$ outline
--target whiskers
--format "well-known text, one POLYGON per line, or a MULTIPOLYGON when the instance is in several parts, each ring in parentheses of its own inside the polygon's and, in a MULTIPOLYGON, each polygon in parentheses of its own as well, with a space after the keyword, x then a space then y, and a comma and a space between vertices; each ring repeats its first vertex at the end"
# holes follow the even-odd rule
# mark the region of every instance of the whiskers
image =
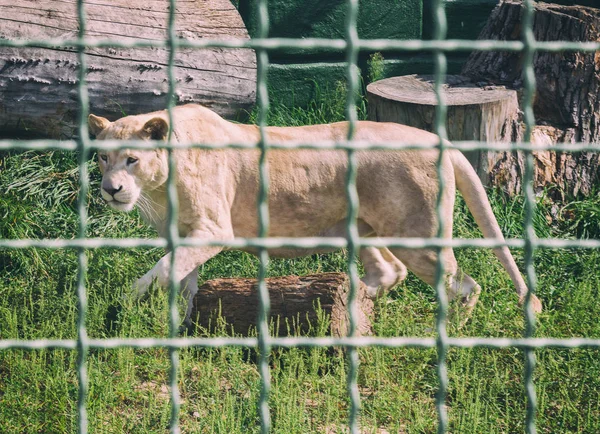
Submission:
POLYGON ((157 223, 162 221, 166 212, 165 206, 156 202, 153 198, 142 193, 139 197, 136 204, 141 212, 145 219, 149 220, 152 222, 157 223))

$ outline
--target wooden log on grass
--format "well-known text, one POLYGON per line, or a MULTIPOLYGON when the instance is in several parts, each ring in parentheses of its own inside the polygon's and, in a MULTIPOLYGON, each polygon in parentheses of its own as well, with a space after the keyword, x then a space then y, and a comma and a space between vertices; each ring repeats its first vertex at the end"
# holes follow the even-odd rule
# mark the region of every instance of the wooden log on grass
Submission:
MULTIPOLYGON (((68 138, 73 135, 79 107, 77 95, 79 64, 76 47, 65 45, 50 48, 20 48, 0 47, 0 130, 3 137, 35 137, 68 138)), ((124 116, 164 109, 167 104, 169 51, 167 47, 139 47, 135 48, 97 47, 87 49, 86 79, 91 112, 113 119, 124 116)), ((193 102, 202 104, 229 118, 234 118, 252 107, 255 101, 256 63, 254 51, 247 49, 207 48, 203 49, 177 48, 173 70, 177 86, 175 97, 178 104, 193 102)), ((91 41, 108 40, 126 43, 167 40, 168 0, 141 2, 129 0, 112 0, 108 2, 85 2, 86 17, 86 38, 91 41)), ((0 38, 12 40, 76 40, 79 29, 76 0, 24 0, 20 1, 0 0, 0 38)), ((248 34, 238 12, 229 0, 193 0, 177 3, 176 18, 176 37, 190 40, 213 39, 249 39, 248 34)))
MULTIPOLYGON (((299 331, 305 333, 318 325, 317 307, 329 318, 331 335, 337 337, 346 336, 348 331, 347 298, 350 283, 347 275, 343 273, 321 273, 304 276, 269 277, 266 281, 270 298, 270 316, 269 321, 275 334, 281 336, 288 336, 288 328, 292 335, 299 331)), ((255 327, 259 309, 257 279, 230 278, 210 280, 201 286, 194 300, 194 307, 191 318, 201 327, 211 332, 217 331, 224 326, 228 333, 232 330, 237 334, 247 335, 255 327)), ((362 336, 372 334, 373 301, 367 297, 363 283, 358 289, 357 300, 359 307, 357 334, 362 336)))

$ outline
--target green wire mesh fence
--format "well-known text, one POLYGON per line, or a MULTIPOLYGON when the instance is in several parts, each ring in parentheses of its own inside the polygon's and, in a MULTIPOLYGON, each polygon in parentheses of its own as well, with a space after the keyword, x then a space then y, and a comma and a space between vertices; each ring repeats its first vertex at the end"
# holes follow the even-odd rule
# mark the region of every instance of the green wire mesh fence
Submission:
MULTIPOLYGON (((78 301, 77 340, 26 340, 8 339, 0 340, 0 350, 56 348, 77 350, 78 404, 78 432, 88 432, 87 403, 88 384, 86 358, 90 349, 135 348, 163 347, 169 350, 171 364, 170 377, 171 433, 179 432, 178 350, 189 347, 218 348, 228 346, 256 347, 259 351, 258 365, 261 378, 261 387, 258 405, 262 433, 270 431, 269 393, 270 389, 269 353, 272 348, 341 346, 347 349, 348 364, 347 389, 350 399, 348 424, 352 433, 359 433, 358 348, 369 347, 400 348, 437 348, 437 372, 439 387, 436 399, 439 433, 447 432, 446 395, 448 380, 446 370, 446 353, 450 347, 521 348, 526 356, 524 377, 527 399, 526 432, 536 433, 536 396, 533 378, 535 367, 535 349, 600 347, 600 339, 582 338, 560 339, 534 338, 535 320, 528 293, 524 309, 526 327, 522 338, 452 338, 447 335, 445 325, 448 306, 443 279, 443 263, 438 261, 436 290, 438 303, 435 338, 405 337, 380 338, 356 336, 358 272, 355 256, 361 246, 417 248, 472 247, 517 247, 525 250, 525 268, 528 286, 533 293, 537 284, 532 258, 537 248, 600 248, 600 240, 536 239, 533 226, 534 207, 532 146, 529 142, 534 121, 532 102, 535 80, 533 58, 535 51, 600 51, 600 43, 536 42, 533 35, 533 0, 525 0, 521 41, 485 41, 446 40, 446 19, 443 0, 433 0, 434 39, 430 41, 414 40, 359 40, 356 28, 358 0, 347 0, 346 39, 326 39, 312 38, 299 40, 268 38, 269 26, 267 0, 258 1, 259 36, 251 40, 187 40, 177 38, 175 31, 175 0, 170 0, 166 40, 141 40, 127 43, 109 39, 92 41, 86 38, 86 16, 84 0, 78 0, 79 36, 74 40, 0 40, 0 47, 76 47, 80 62, 78 87, 79 109, 78 139, 74 141, 0 141, 0 149, 58 149, 78 151, 80 187, 78 199, 79 228, 77 239, 0 239, 0 247, 15 249, 31 248, 74 249, 78 255, 77 295, 78 301), (91 149, 113 149, 162 147, 172 151, 171 137, 165 142, 90 142, 86 123, 89 105, 86 84, 86 47, 165 47, 169 49, 168 82, 168 108, 170 121, 176 86, 173 70, 174 60, 178 48, 254 48, 257 53, 260 142, 256 145, 260 151, 259 232, 257 238, 227 240, 200 240, 180 239, 177 227, 177 200, 173 154, 169 151, 168 206, 168 237, 153 240, 141 239, 108 239, 86 238, 88 176, 86 163, 91 149), (438 102, 435 121, 440 162, 445 149, 476 150, 523 150, 526 155, 525 189, 526 205, 524 239, 493 240, 444 239, 442 222, 438 230, 438 237, 425 239, 405 238, 361 239, 358 234, 356 219, 359 204, 356 186, 356 151, 366 149, 424 149, 432 146, 415 143, 365 143, 353 140, 357 117, 354 103, 358 88, 358 52, 363 51, 432 51, 435 62, 435 91, 438 102), (99 248, 166 247, 172 251, 183 246, 223 246, 231 248, 256 248, 260 254, 258 338, 217 337, 213 338, 178 337, 179 316, 176 301, 178 286, 171 263, 169 302, 169 338, 93 339, 88 337, 85 326, 87 307, 85 280, 87 266, 85 250, 99 248), (280 144, 267 142, 265 126, 269 105, 267 86, 268 52, 281 48, 328 49, 346 53, 348 87, 346 113, 349 124, 346 140, 339 143, 280 144), (446 53, 473 50, 522 51, 524 64, 524 110, 526 129, 524 143, 444 142, 446 109, 442 90, 446 72, 446 53), (348 252, 348 271, 351 283, 348 298, 350 320, 348 337, 270 337, 268 331, 269 299, 265 279, 269 257, 267 249, 279 247, 313 248, 320 247, 346 248, 348 252), (267 155, 270 149, 299 148, 341 148, 347 151, 348 165, 346 189, 348 211, 346 237, 320 238, 269 238, 267 155)), ((600 151, 599 144, 558 145, 551 148, 558 151, 600 151)), ((249 147, 233 143, 228 145, 194 144, 196 148, 249 147)), ((440 175, 440 192, 445 188, 440 175)), ((438 200, 438 217, 442 209, 438 200)))

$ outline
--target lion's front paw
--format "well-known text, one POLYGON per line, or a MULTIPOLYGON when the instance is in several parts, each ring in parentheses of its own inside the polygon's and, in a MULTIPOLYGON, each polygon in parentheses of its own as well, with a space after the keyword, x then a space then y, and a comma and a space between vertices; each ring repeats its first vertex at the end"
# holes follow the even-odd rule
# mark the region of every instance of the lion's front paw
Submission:
POLYGON ((140 278, 133 282, 132 287, 133 295, 134 293, 137 298, 142 298, 146 293, 151 286, 152 282, 153 281, 146 276, 144 276, 140 278))
POLYGON ((366 285, 365 288, 366 293, 367 297, 373 300, 374 300, 381 297, 381 296, 385 295, 386 291, 386 288, 381 285, 376 286, 372 286, 366 285))

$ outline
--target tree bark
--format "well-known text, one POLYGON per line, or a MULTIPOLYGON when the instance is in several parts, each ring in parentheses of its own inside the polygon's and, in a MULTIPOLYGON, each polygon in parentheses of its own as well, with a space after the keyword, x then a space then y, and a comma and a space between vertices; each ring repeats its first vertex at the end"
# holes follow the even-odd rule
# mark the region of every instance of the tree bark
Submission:
MULTIPOLYGON (((517 93, 502 86, 482 86, 464 77, 458 76, 447 76, 447 81, 443 88, 447 110, 447 134, 449 140, 473 140, 487 142, 513 141, 518 131, 518 104, 517 93)), ((433 76, 409 75, 381 80, 368 85, 367 92, 370 120, 382 122, 397 122, 433 132, 437 100, 435 95, 433 76)), ((485 151, 473 151, 466 154, 484 184, 490 184, 490 171, 494 164, 497 153, 485 151)))
MULTIPOLYGON (((330 334, 337 337, 346 336, 348 331, 347 298, 349 287, 349 277, 343 273, 320 273, 301 277, 293 276, 270 278, 266 279, 271 305, 269 322, 275 334, 281 336, 292 334, 309 332, 318 326, 318 318, 316 310, 317 304, 324 314, 330 318, 330 334)), ((194 308, 192 312, 192 320, 196 320, 199 326, 213 332, 225 329, 228 332, 245 335, 255 328, 259 309, 257 283, 256 279, 231 278, 210 280, 200 287, 194 301, 194 308)), ((371 318, 373 314, 373 301, 366 296, 365 288, 361 282, 357 297, 359 312, 357 331, 358 335, 372 335, 371 318)))
MULTIPOLYGON (((0 47, 0 128, 4 136, 21 136, 26 135, 55 138, 72 137, 79 108, 77 94, 79 62, 75 48, 64 46, 53 48, 16 48, 0 47)), ((109 48, 86 48, 87 70, 86 78, 91 112, 114 119, 122 116, 164 109, 167 103, 168 82, 167 77, 169 52, 167 48, 109 48)), ((254 51, 247 49, 182 49, 177 49, 173 71, 177 83, 176 102, 180 104, 191 102, 200 103, 230 118, 251 107, 255 101, 256 65, 254 51)), ((169 1, 137 2, 126 0, 112 0, 108 2, 85 3, 87 35, 90 40, 117 40, 127 43, 150 40, 166 40, 169 1)), ((25 0, 18 2, 0 0, 0 39, 20 40, 76 39, 78 33, 76 0, 50 1, 25 0)), ((177 3, 176 20, 176 36, 192 40, 207 38, 248 38, 248 34, 238 13, 228 0, 194 0, 177 3)))
MULTIPOLYGON (((560 52, 540 52, 534 55, 533 65, 536 76, 536 95, 534 103, 536 118, 566 128, 575 128, 576 140, 585 142, 598 140, 600 133, 600 58, 597 53, 572 51, 560 52)), ((533 32, 537 41, 562 41, 587 42, 600 40, 600 9, 581 6, 564 6, 537 2, 535 6, 533 32)), ((463 74, 475 80, 485 80, 518 88, 522 87, 522 52, 474 51, 463 68, 463 74)), ((523 7, 522 3, 510 0, 501 3, 494 10, 478 39, 511 40, 519 40, 523 7)))
MULTIPOLYGON (((537 122, 547 126, 537 127, 532 138, 533 143, 543 144, 581 142, 597 142, 600 138, 600 58, 596 52, 536 52, 533 63, 536 79, 536 93, 533 107, 537 122)), ((558 154, 551 151, 534 152, 536 161, 535 188, 541 189, 553 184, 559 187, 560 195, 590 194, 599 180, 599 167, 597 154, 589 152, 558 154)), ((565 6, 536 2, 533 29, 536 41, 600 41, 600 9, 580 6, 565 6)), ((473 51, 463 69, 463 74, 474 80, 506 85, 519 90, 522 86, 522 56, 521 52, 473 51)), ((500 3, 492 13, 478 39, 519 40, 521 31, 522 2, 510 0, 500 3)), ((519 191, 522 180, 510 177, 521 177, 523 166, 523 156, 515 153, 502 153, 492 168, 491 181, 500 184, 506 181, 510 184, 509 191, 519 191)))
MULTIPOLYGON (((574 129, 565 130, 549 125, 535 125, 532 131, 531 144, 546 148, 543 150, 533 151, 534 165, 533 187, 535 192, 545 191, 554 199, 563 200, 569 197, 575 197, 579 195, 587 196, 594 192, 594 186, 598 185, 600 169, 600 159, 598 153, 590 152, 573 153, 552 151, 551 146, 557 143, 576 143, 574 129)), ((505 191, 514 194, 522 192, 523 184, 523 175, 525 171, 525 160, 523 152, 497 152, 495 161, 490 172, 490 182, 494 185, 502 186, 505 191)))

